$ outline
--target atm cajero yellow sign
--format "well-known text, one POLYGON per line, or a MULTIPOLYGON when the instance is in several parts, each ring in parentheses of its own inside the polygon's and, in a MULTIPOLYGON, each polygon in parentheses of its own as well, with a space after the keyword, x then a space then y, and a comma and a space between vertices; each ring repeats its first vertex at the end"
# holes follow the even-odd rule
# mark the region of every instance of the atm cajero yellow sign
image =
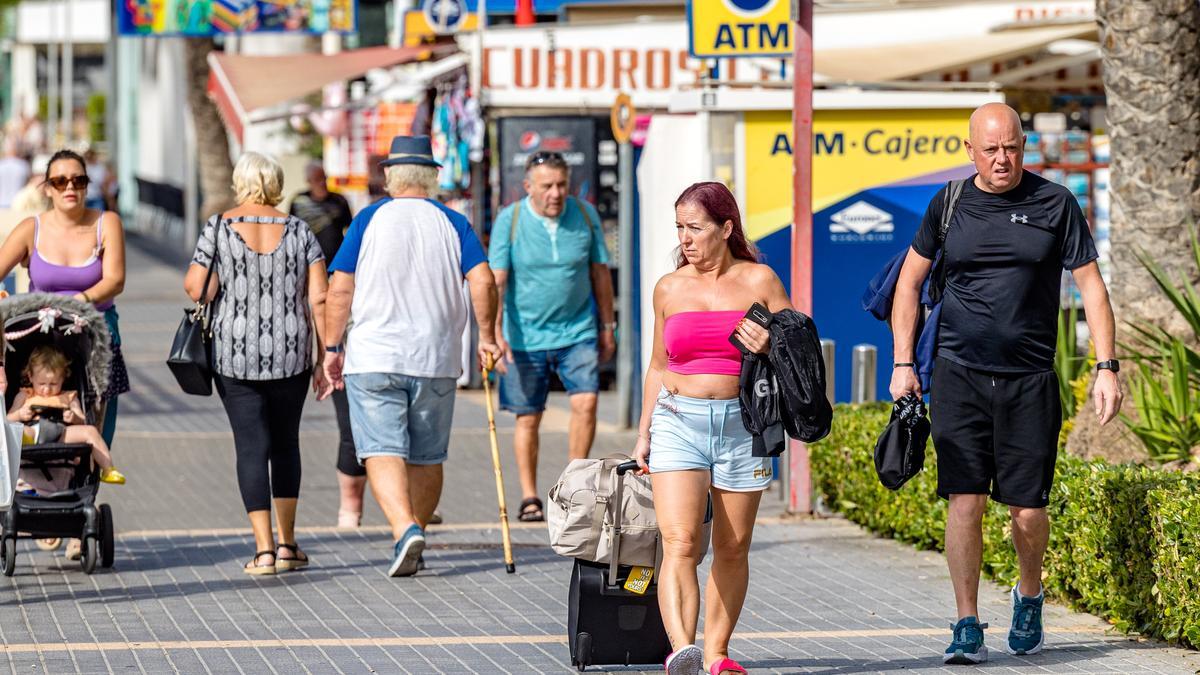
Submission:
POLYGON ((694 58, 791 56, 793 51, 790 0, 687 0, 690 53, 694 58))
MULTIPOLYGON (((882 110, 817 110, 814 115, 812 181, 814 214, 863 190, 918 180, 969 163, 963 144, 967 134, 968 110, 942 109, 888 109, 882 110)), ((757 240, 791 225, 792 220, 792 120, 790 111, 746 112, 744 119, 744 146, 746 150, 746 230, 750 239, 757 240)))

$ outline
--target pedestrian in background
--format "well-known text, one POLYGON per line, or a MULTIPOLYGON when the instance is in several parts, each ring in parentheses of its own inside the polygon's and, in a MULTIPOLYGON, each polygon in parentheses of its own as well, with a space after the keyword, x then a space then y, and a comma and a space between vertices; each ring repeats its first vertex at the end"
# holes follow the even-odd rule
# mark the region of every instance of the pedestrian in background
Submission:
MULTIPOLYGON (((296 195, 291 202, 289 213, 307 223, 320 245, 326 261, 333 261, 353 218, 347 199, 328 189, 326 173, 320 161, 313 161, 306 169, 306 179, 309 189, 296 195)), ((348 399, 344 389, 334 389, 332 395, 336 416, 339 438, 336 467, 340 498, 337 522, 338 528, 357 528, 361 523, 363 500, 367 480, 365 470, 356 459, 354 442, 350 424, 348 399)))
POLYGON ((0 208, 6 209, 11 208, 14 198, 30 179, 31 175, 30 162, 19 154, 20 144, 16 138, 9 137, 4 139, 3 143, 4 151, 3 156, 0 160, 0 208))
POLYGON ((654 342, 644 385, 643 408, 635 456, 643 472, 651 474, 655 511, 663 543, 663 560, 658 573, 658 603, 673 651, 664 666, 669 675, 745 673, 745 669, 728 657, 728 644, 743 606, 748 586, 751 536, 762 493, 772 481, 772 458, 753 456, 753 439, 740 418, 739 385, 742 355, 728 340, 734 334, 751 352, 768 353, 770 337, 765 328, 742 318, 755 302, 775 312, 792 307, 784 287, 770 267, 758 263, 756 252, 746 238, 735 197, 723 183, 707 182, 690 185, 674 203, 678 236, 677 270, 659 280, 653 292, 654 342), (697 568, 705 553, 699 546, 708 499, 713 506, 712 537, 713 559, 705 593, 704 650, 695 645, 700 601, 697 568))
MULTIPOLYGON (((122 353, 119 320, 114 300, 125 288, 125 244, 123 226, 117 213, 87 208, 84 196, 90 183, 84 159, 72 150, 60 150, 51 156, 46 166, 43 189, 51 204, 50 210, 22 220, 0 248, 0 278, 5 278, 19 263, 28 266, 31 292, 46 292, 72 296, 79 300, 93 304, 105 317, 110 334, 112 356, 108 386, 97 401, 84 402, 96 409, 97 425, 106 444, 111 448, 115 433, 119 394, 129 392, 129 379, 122 353)), ((67 558, 78 559, 80 552, 78 540, 71 540, 67 548, 67 558)))
POLYGON ((348 391, 351 422, 358 459, 365 467, 372 490, 389 522, 395 542, 388 576, 411 576, 421 567, 426 527, 440 499, 447 456, 458 377, 461 372, 461 338, 469 311, 462 292, 464 277, 469 284, 471 304, 479 324, 478 349, 481 363, 501 356, 493 331, 497 291, 482 248, 467 218, 431 198, 437 188, 438 164, 433 158, 429 136, 394 138, 388 159, 383 160, 388 196, 358 213, 333 264, 326 332, 326 367, 331 383, 348 391))
POLYGON ((495 219, 491 233, 489 258, 502 301, 496 329, 508 368, 500 382, 500 407, 516 414, 514 445, 523 496, 517 517, 522 521, 542 521, 544 513, 536 478, 539 449, 539 429, 547 399, 552 374, 557 376, 568 393, 571 411, 568 439, 569 459, 587 458, 594 440, 599 386, 598 363, 609 360, 615 351, 612 279, 599 215, 590 204, 569 195, 569 167, 560 153, 536 152, 527 159, 524 185, 527 197, 503 209, 495 219))
POLYGON ((890 392, 894 399, 923 392, 913 366, 921 287, 940 248, 946 271, 936 359, 930 385, 932 434, 938 462, 938 495, 949 500, 946 528, 946 555, 957 606, 957 621, 942 660, 952 664, 978 664, 987 660, 983 625, 978 620, 978 595, 982 550, 982 518, 990 498, 1009 507, 1013 539, 1020 566, 1020 580, 1011 590, 1013 614, 1005 651, 1026 656, 1040 652, 1044 643, 1041 571, 1051 529, 1046 510, 1053 481, 1061 422, 1061 404, 1054 364, 1062 271, 1070 270, 1081 293, 1099 368, 1094 389, 1096 409, 1103 425, 1118 415, 1122 399, 1114 346, 1114 318, 1089 227, 1074 196, 1065 188, 1022 169, 1025 139, 1018 113, 1007 105, 991 102, 972 113, 966 150, 977 172, 964 186, 944 239, 938 236, 946 189, 932 198, 897 280, 892 318, 895 360, 890 392))
POLYGON ((84 155, 89 176, 91 180, 89 184, 86 199, 89 208, 103 209, 108 208, 113 201, 112 196, 113 185, 115 179, 106 162, 101 159, 94 149, 88 149, 84 155))
POLYGON ((274 159, 248 151, 237 161, 233 176, 238 207, 211 217, 204 226, 184 283, 190 298, 216 302, 213 323, 213 364, 217 388, 234 432, 238 486, 254 532, 256 553, 243 568, 246 573, 257 575, 303 568, 310 562, 295 542, 295 516, 301 481, 299 427, 309 382, 320 399, 330 394, 318 351, 314 369, 313 332, 321 345, 328 275, 321 247, 307 224, 274 208, 282 199, 283 171, 274 159), (273 497, 279 541, 273 535, 271 517, 273 497), (211 282, 203 288, 211 267, 211 282))

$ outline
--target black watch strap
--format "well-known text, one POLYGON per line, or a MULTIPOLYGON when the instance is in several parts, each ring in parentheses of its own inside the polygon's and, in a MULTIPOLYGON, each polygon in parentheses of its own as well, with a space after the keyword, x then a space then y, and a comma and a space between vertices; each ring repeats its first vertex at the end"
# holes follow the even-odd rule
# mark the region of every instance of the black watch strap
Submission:
POLYGON ((1115 359, 1111 359, 1096 364, 1097 371, 1102 370, 1109 370, 1115 373, 1119 372, 1120 368, 1119 360, 1115 359))
POLYGON ((330 346, 328 344, 325 348, 326 353, 341 353, 345 350, 342 344, 338 344, 330 346))
POLYGON ((893 364, 893 369, 903 368, 907 367, 908 368, 915 368, 916 364, 912 362, 898 362, 893 364))

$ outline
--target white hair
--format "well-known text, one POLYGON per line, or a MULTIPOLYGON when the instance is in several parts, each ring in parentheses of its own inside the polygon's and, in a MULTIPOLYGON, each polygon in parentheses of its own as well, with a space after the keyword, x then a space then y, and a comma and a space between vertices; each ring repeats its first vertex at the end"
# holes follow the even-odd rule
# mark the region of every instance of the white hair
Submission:
POLYGON ((439 171, 437 167, 415 164, 399 164, 385 167, 385 189, 389 194, 394 195, 404 191, 408 188, 416 188, 423 191, 428 198, 436 195, 438 191, 438 179, 439 171))
POLYGON ((282 202, 284 177, 282 168, 273 157, 255 152, 246 152, 239 159, 233 170, 233 183, 237 204, 252 203, 274 206, 282 202))

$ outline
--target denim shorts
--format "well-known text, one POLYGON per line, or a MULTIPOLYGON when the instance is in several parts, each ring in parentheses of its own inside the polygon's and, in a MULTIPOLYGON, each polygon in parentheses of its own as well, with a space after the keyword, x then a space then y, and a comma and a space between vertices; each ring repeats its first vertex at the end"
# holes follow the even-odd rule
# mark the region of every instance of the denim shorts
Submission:
POLYGON ((664 389, 660 392, 651 420, 649 465, 651 473, 697 469, 710 470, 712 486, 726 491, 743 492, 759 491, 767 488, 772 478, 772 458, 752 456, 752 435, 743 427, 739 399, 710 400, 674 395, 664 389))
POLYGON ((545 410, 549 388, 551 371, 556 374, 569 395, 584 393, 595 393, 599 391, 598 352, 596 340, 589 340, 555 350, 533 351, 513 351, 514 363, 507 363, 507 372, 501 377, 499 391, 500 408, 520 415, 533 414, 545 410))
POLYGON ((455 399, 456 378, 429 378, 390 373, 346 374, 345 379, 349 402, 351 427, 355 444, 357 461, 362 465, 370 457, 385 456, 398 457, 413 465, 431 465, 443 463, 447 457, 455 399))

